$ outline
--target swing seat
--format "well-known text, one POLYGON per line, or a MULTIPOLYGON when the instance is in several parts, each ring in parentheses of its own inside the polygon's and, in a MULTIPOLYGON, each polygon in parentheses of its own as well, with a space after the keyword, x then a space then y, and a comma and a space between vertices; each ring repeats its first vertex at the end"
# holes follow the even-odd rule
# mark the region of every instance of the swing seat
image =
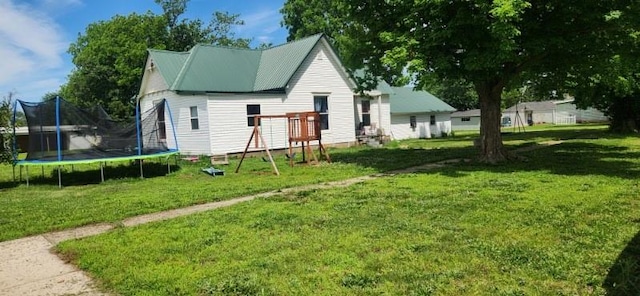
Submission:
POLYGON ((224 176, 224 171, 219 169, 217 169, 213 167, 208 167, 210 168, 203 168, 202 171, 209 174, 210 175, 214 177, 217 176, 224 176))

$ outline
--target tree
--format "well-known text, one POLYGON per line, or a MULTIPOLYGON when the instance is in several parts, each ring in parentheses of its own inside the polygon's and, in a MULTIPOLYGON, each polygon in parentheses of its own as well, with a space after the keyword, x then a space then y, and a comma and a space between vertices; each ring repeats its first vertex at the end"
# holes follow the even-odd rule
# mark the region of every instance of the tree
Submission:
POLYGON ((163 15, 157 15, 150 12, 143 14, 132 13, 126 16, 117 15, 107 21, 100 21, 90 24, 69 49, 75 68, 70 75, 67 83, 61 87, 60 93, 62 97, 80 106, 88 107, 94 105, 100 105, 115 119, 129 119, 134 113, 135 100, 144 66, 148 48, 185 51, 198 43, 207 43, 226 46, 248 47, 250 40, 235 38, 231 29, 234 26, 243 24, 238 15, 219 12, 213 13, 211 22, 206 27, 201 20, 179 19, 186 9, 188 0, 155 0, 163 9, 163 15))
POLYGON ((636 56, 618 56, 613 57, 609 60, 605 71, 585 78, 577 77, 569 83, 568 91, 576 95, 576 101, 579 107, 594 107, 604 112, 610 119, 610 130, 617 132, 639 132, 640 126, 640 59, 636 56))
POLYGON ((462 79, 455 80, 451 79, 445 79, 441 80, 433 77, 425 77, 421 80, 421 84, 415 86, 416 88, 428 91, 453 107, 457 110, 461 111, 480 108, 477 96, 473 88, 473 84, 462 79))
POLYGON ((13 159, 13 112, 15 92, 9 92, 0 102, 0 144, 1 142, 0 151, 0 163, 10 163, 13 159))
MULTIPOLYGON (((630 28, 637 27, 638 4, 631 0, 614 0, 608 1, 590 0, 569 2, 562 0, 544 1, 506 0, 484 1, 479 0, 459 1, 344 0, 334 6, 343 8, 338 15, 342 22, 343 33, 348 35, 349 42, 342 46, 349 48, 347 57, 351 59, 346 65, 365 67, 375 76, 400 77, 407 73, 419 84, 428 77, 435 76, 442 81, 449 79, 456 80, 460 79, 472 83, 479 99, 481 114, 481 159, 491 163, 508 160, 511 156, 502 145, 500 129, 501 101, 504 90, 514 88, 524 81, 563 75, 547 75, 547 73, 567 73, 573 69, 594 70, 582 67, 611 56, 618 51, 624 49, 630 28)), ((287 15, 284 21, 292 26, 308 26, 303 23, 287 21, 295 15, 287 15)))

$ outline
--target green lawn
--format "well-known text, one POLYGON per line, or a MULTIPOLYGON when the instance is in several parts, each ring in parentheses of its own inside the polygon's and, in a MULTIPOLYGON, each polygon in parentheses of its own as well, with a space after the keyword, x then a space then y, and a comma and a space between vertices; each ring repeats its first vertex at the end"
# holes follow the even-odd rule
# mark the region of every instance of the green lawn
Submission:
MULTIPOLYGON (((261 154, 245 160, 238 175, 234 172, 239 159, 231 159, 230 165, 221 167, 227 172, 224 177, 212 177, 199 170, 209 166, 207 158, 196 164, 180 161, 178 167, 171 158, 172 173, 167 174, 167 163, 146 162, 145 179, 141 180, 138 166, 127 162, 109 163, 105 173, 106 182, 101 183, 99 164, 67 166, 63 168, 62 180, 64 188, 58 189, 57 169, 51 166, 34 166, 29 168, 30 186, 26 187, 26 169, 22 169, 22 183, 13 183, 12 166, 0 165, 0 242, 34 234, 103 222, 116 223, 128 217, 263 192, 309 184, 315 184, 372 174, 415 165, 452 158, 469 157, 475 154, 469 139, 460 141, 465 145, 444 149, 432 149, 444 145, 436 141, 420 140, 415 142, 424 143, 425 149, 402 148, 376 149, 357 147, 342 149, 328 149, 334 163, 310 166, 301 164, 291 168, 283 155, 275 156, 281 176, 274 176, 270 163, 262 161, 261 154)), ((16 169, 16 175, 21 175, 16 169)))
MULTIPOLYGON (((386 177, 345 188, 308 191, 252 201, 232 207, 132 228, 124 228, 99 236, 61 243, 59 251, 98 279, 105 289, 125 295, 490 295, 635 295, 640 287, 640 237, 638 222, 640 215, 640 142, 637 136, 607 135, 600 126, 589 129, 551 128, 504 135, 508 147, 520 147, 543 141, 563 139, 564 143, 524 153, 527 161, 500 165, 465 163, 431 171, 386 177)), ((337 162, 320 170, 326 174, 341 174, 335 178, 397 168, 418 162, 417 157, 428 162, 443 158, 464 156, 470 149, 469 139, 416 140, 392 143, 388 149, 349 149, 331 151, 337 162)), ((159 179, 171 184, 188 169, 184 168, 177 175, 124 182, 138 185, 159 179)), ((317 169, 300 167, 293 170, 308 177, 316 173, 317 169)), ((269 176, 258 180, 289 180, 294 174, 277 177, 269 176)), ((242 184, 259 183, 253 177, 242 184)), ((232 182, 232 175, 218 179, 232 182)))

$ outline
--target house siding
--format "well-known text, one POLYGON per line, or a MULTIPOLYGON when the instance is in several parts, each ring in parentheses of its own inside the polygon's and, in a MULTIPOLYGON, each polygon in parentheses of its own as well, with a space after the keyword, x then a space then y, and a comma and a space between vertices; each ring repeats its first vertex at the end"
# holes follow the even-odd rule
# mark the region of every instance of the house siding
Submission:
POLYGON ((141 106, 142 110, 148 110, 153 106, 153 102, 158 100, 167 99, 171 113, 171 117, 167 114, 165 118, 166 123, 166 143, 171 147, 178 147, 183 155, 207 155, 211 154, 211 148, 209 140, 209 125, 205 123, 209 122, 209 115, 207 111, 207 102, 205 97, 199 96, 192 96, 186 97, 178 95, 170 91, 163 91, 154 93, 145 97, 141 102, 141 106), (190 107, 197 106, 198 110, 199 130, 191 130, 191 120, 190 107), (168 123, 173 119, 173 127, 168 123), (176 135, 172 132, 175 127, 176 135), (177 138, 177 144, 174 142, 177 138))
POLYGON ((328 95, 329 129, 322 131, 322 143, 329 144, 350 143, 355 142, 355 125, 353 92, 349 84, 349 78, 344 76, 340 70, 341 65, 330 53, 326 41, 322 40, 312 51, 289 82, 284 107, 288 108, 279 113, 298 111, 314 111, 313 95, 328 95))
MULTIPOLYGON (((225 95, 215 95, 209 96, 207 103, 209 112, 209 126, 211 127, 210 144, 212 148, 211 153, 215 154, 234 153, 243 152, 252 134, 254 127, 248 125, 246 105, 260 105, 260 115, 283 115, 290 108, 284 95, 237 94, 229 94, 225 95)), ((278 118, 270 119, 264 118, 260 127, 260 132, 269 149, 279 149, 287 147, 288 143, 285 118, 278 118)), ((250 150, 256 150, 254 145, 255 138, 250 145, 250 150)), ((260 143, 260 149, 264 149, 262 143, 260 143)))
POLYGON ((358 96, 355 97, 354 115, 355 121, 355 129, 357 129, 362 119, 362 100, 370 100, 370 108, 371 126, 365 128, 365 132, 368 134, 375 134, 378 128, 380 128, 383 135, 388 135, 391 130, 391 126, 390 103, 388 95, 383 95, 379 96, 375 96, 371 98, 365 98, 358 96))
MULTIPOLYGON (((165 90, 169 88, 166 82, 157 68, 151 68, 147 65, 144 75, 146 79, 143 80, 144 84, 141 89, 142 93, 146 95, 165 90)), ((146 65, 150 64, 151 59, 149 58, 147 61, 146 65)))
POLYGON ((451 126, 453 131, 474 130, 478 131, 480 128, 480 117, 478 116, 471 116, 469 121, 462 121, 462 117, 452 117, 451 120, 451 126))
POLYGON ((422 138, 441 137, 442 133, 451 133, 451 119, 450 114, 446 113, 434 114, 422 113, 420 114, 391 114, 391 135, 394 140, 408 139, 413 138, 422 138), (411 128, 410 123, 410 116, 416 116, 416 128, 411 128), (436 124, 432 125, 430 123, 430 115, 436 115, 436 124))

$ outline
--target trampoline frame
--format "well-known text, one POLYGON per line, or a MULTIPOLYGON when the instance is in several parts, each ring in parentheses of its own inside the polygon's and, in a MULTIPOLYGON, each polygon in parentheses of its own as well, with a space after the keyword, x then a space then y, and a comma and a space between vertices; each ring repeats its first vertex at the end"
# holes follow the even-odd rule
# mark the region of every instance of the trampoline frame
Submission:
MULTIPOLYGON (((159 158, 165 157, 167 160, 168 173, 172 172, 168 158, 179 154, 178 143, 170 107, 166 99, 163 100, 165 111, 169 116, 169 122, 171 126, 174 138, 175 148, 163 152, 148 154, 143 154, 140 106, 139 101, 136 102, 136 136, 137 146, 135 149, 138 155, 95 158, 67 160, 63 160, 61 148, 62 147, 60 121, 60 114, 59 110, 61 97, 56 96, 56 130, 57 160, 53 161, 45 160, 18 160, 16 130, 15 125, 18 100, 14 103, 14 110, 12 119, 13 131, 13 175, 14 183, 16 180, 16 166, 20 166, 20 182, 22 178, 22 167, 26 168, 26 185, 29 186, 29 166, 42 166, 44 172, 44 166, 57 166, 58 176, 58 186, 62 189, 62 178, 61 170, 62 166, 67 165, 81 164, 100 163, 101 177, 101 181, 104 182, 104 165, 106 162, 129 161, 133 161, 138 160, 140 165, 140 178, 144 178, 143 163, 144 159, 159 158)), ((177 164, 177 156, 176 159, 176 166, 177 164)))

